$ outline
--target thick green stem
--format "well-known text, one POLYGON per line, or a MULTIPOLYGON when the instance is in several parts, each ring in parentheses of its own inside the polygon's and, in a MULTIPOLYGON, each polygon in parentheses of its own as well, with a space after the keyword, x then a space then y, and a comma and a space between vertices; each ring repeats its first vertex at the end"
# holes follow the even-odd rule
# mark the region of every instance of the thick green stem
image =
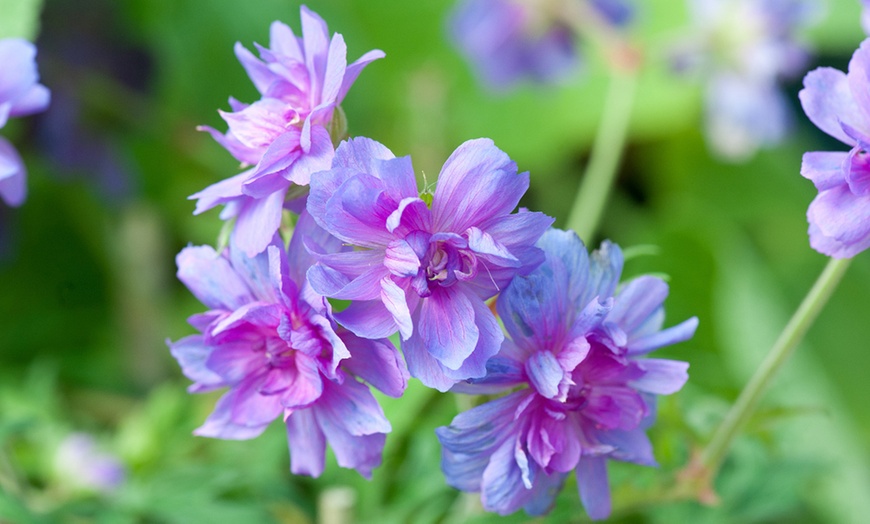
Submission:
POLYGON ((605 103, 601 122, 593 145, 590 159, 567 222, 567 229, 573 229, 588 244, 592 242, 619 166, 627 138, 637 80, 635 71, 622 71, 615 69, 605 103))
POLYGON ((708 480, 712 481, 727 453, 734 439, 744 426, 753 413, 761 397, 777 372, 785 363, 825 305, 844 274, 851 260, 852 259, 831 259, 777 340, 767 356, 745 387, 706 447, 701 453, 700 461, 708 480))

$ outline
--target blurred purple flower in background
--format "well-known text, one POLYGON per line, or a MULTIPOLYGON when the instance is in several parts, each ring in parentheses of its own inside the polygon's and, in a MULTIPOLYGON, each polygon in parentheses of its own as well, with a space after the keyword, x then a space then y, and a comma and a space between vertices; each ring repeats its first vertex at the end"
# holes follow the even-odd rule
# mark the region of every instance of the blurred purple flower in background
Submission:
POLYGON ((705 79, 705 135, 712 151, 726 160, 740 161, 750 157, 759 149, 779 144, 787 135, 791 114, 780 84, 783 80, 795 77, 803 71, 808 61, 809 51, 796 34, 817 18, 819 4, 814 0, 690 0, 689 6, 696 36, 675 54, 678 69, 696 69, 705 79))
MULTIPOLYGON (((363 68, 372 61, 385 56, 381 50, 369 51, 353 64, 347 65, 345 41, 337 32, 330 41, 327 24, 318 16, 303 5, 301 11, 302 37, 297 37, 287 25, 276 21, 271 25, 269 49, 259 46, 260 60, 238 42, 234 51, 262 97, 250 105, 230 99, 231 112, 220 112, 230 128, 225 135, 207 126, 203 127, 242 164, 253 168, 209 187, 190 197, 198 200, 195 213, 200 213, 220 204, 227 204, 220 216, 225 219, 236 217, 233 235, 236 245, 252 256, 264 250, 279 227, 286 196, 292 185, 307 186, 312 173, 329 168, 334 152, 330 130, 343 127, 339 105, 363 68)), ((303 202, 293 208, 297 211, 305 207, 303 202)))
POLYGON ((339 322, 362 337, 386 337, 399 330, 411 375, 420 379, 425 385, 446 391, 458 380, 485 375, 485 362, 496 353, 504 337, 496 319, 484 301, 497 294, 517 274, 526 274, 542 261, 542 252, 533 245, 553 221, 549 216, 524 210, 512 214, 529 185, 529 173, 518 173, 516 164, 488 139, 470 140, 459 146, 443 165, 434 194, 419 194, 410 157, 397 158, 383 145, 365 137, 341 143, 332 169, 313 178, 307 210, 328 233, 361 250, 318 256, 318 263, 307 272, 313 289, 329 297, 355 301, 349 308, 336 315, 339 322))
POLYGON ((102 493, 109 494, 117 490, 125 482, 127 474, 126 469, 121 461, 116 457, 108 453, 100 451, 93 437, 84 433, 73 433, 66 437, 57 448, 54 458, 54 468, 63 483, 78 491, 102 493))
MULTIPOLYGON (((35 61, 36 49, 34 45, 21 38, 0 39, 0 63, 3 67, 0 71, 0 128, 4 127, 10 117, 26 116, 46 109, 50 100, 49 89, 38 83, 39 77, 35 61)), ((27 192, 25 167, 15 148, 6 140, 0 137, 0 198, 10 206, 19 206, 24 202, 27 192)))
POLYGON ((862 27, 866 34, 870 35, 870 0, 861 0, 862 6, 861 23, 862 27))
POLYGON ((820 192, 810 205, 807 213, 811 246, 819 252, 838 258, 849 258, 870 247, 870 132, 870 38, 863 42, 850 61, 848 73, 827 67, 819 68, 807 74, 804 80, 804 87, 799 96, 805 112, 811 121, 826 133, 852 147, 850 152, 810 152, 804 153, 801 174, 813 182, 820 192))
POLYGON ((307 214, 302 214, 287 253, 277 235, 263 253, 249 259, 233 244, 221 255, 208 246, 186 248, 177 256, 179 278, 211 310, 190 318, 190 323, 202 332, 169 344, 185 375, 195 382, 189 391, 202 392, 229 387, 206 422, 194 432, 199 435, 227 439, 248 439, 260 435, 273 420, 281 416, 286 424, 293 473, 318 476, 323 472, 326 442, 331 445, 340 466, 355 469, 368 478, 381 460, 381 453, 390 425, 375 398, 357 376, 390 396, 401 397, 407 382, 407 372, 395 347, 387 339, 364 340, 335 325, 328 302, 308 286, 303 272, 312 264, 302 242, 310 242, 328 251, 342 246, 319 229, 307 214))
POLYGON ((605 518, 611 513, 606 461, 610 459, 655 466, 651 443, 644 432, 655 419, 655 395, 678 392, 686 380, 688 363, 645 357, 653 350, 692 338, 698 321, 695 317, 661 331, 668 286, 658 278, 638 277, 616 291, 624 260, 618 246, 606 242, 590 258, 576 233, 550 229, 537 244, 546 253, 546 261, 528 276, 517 276, 498 298, 497 309, 509 335, 497 356, 489 361, 485 378, 456 386, 455 391, 493 394, 526 387, 458 415, 449 426, 435 430, 443 446, 442 468, 449 484, 463 491, 480 491, 485 509, 507 515, 521 508, 533 516, 548 512, 568 473, 575 469, 581 499, 591 519, 605 518))
POLYGON ((524 78, 541 83, 555 83, 566 79, 576 72, 580 64, 577 48, 579 37, 573 18, 579 17, 587 19, 584 23, 598 23, 620 26, 627 23, 632 13, 628 4, 621 0, 567 0, 559 2, 504 0, 462 0, 454 10, 448 23, 451 38, 487 86, 497 90, 509 88, 524 78))

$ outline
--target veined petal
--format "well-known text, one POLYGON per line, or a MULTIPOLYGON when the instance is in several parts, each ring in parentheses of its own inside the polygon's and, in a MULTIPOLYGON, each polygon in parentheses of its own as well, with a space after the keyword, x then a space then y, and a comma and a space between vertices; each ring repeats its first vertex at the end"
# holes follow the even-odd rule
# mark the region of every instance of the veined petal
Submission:
POLYGON ((529 182, 529 173, 518 174, 516 164, 489 139, 478 139, 465 142, 446 161, 439 176, 432 204, 433 225, 435 230, 461 232, 472 226, 484 228, 512 211, 528 188, 529 182))
POLYGON ((454 287, 440 288, 434 293, 422 301, 417 328, 420 332, 421 339, 429 354, 451 369, 457 369, 470 356, 477 344, 480 332, 475 320, 475 311, 470 297, 454 287))

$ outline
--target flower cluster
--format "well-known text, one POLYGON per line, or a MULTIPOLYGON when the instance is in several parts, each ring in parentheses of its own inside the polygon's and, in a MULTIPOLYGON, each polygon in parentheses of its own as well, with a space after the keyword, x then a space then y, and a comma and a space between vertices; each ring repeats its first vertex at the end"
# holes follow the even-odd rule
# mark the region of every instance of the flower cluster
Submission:
MULTIPOLYGON (((656 279, 637 279, 613 299, 622 261, 619 249, 611 245, 590 263, 577 236, 550 229, 553 218, 518 207, 531 178, 489 139, 469 140, 458 147, 444 163, 433 191, 419 189, 410 157, 396 157, 385 145, 363 136, 338 142, 344 123, 337 105, 363 66, 382 53, 373 51, 346 68, 344 43, 337 34, 327 46, 326 28, 317 15, 302 7, 302 39, 281 23, 273 23, 271 49, 260 49, 260 60, 238 45, 236 51, 264 98, 247 107, 232 100, 234 112, 223 115, 229 126, 227 134, 207 130, 238 159, 254 167, 198 194, 198 210, 225 203, 223 218, 236 220, 226 248, 188 247, 177 256, 178 277, 209 310, 188 320, 200 333, 167 344, 197 393, 227 388, 197 435, 229 439, 253 439, 279 416, 286 425, 293 473, 317 476, 323 472, 326 445, 331 445, 339 464, 369 477, 378 465, 390 425, 369 387, 395 397, 402 396, 410 376, 437 390, 530 387, 479 409, 457 417, 453 426, 438 431, 445 450, 444 469, 450 483, 462 489, 483 489, 486 508, 506 514, 521 507, 536 515, 549 507, 553 488, 572 467, 600 473, 605 458, 654 463, 642 430, 653 420, 653 394, 677 391, 685 379, 686 364, 639 358, 651 350, 692 336, 694 320, 660 332, 665 285, 656 279), (502 417, 507 402, 510 415, 497 423, 498 432, 475 424, 493 412, 502 417), (288 242, 278 226, 286 209, 294 225, 288 242), (467 443, 487 438, 486 450, 467 443), (401 354, 388 337, 401 338, 401 354), (517 457, 514 463, 497 458, 506 453, 517 457), (499 296, 497 314, 487 302, 499 296), (511 336, 506 340, 498 316, 511 336)), ((584 499, 594 516, 605 512, 606 479, 588 477, 584 499)))
POLYGON ((813 0, 689 0, 690 11, 697 34, 677 55, 678 68, 699 69, 705 78, 705 134, 712 150, 725 159, 742 160, 752 155, 760 148, 776 145, 786 136, 791 116, 788 101, 779 86, 780 81, 800 75, 806 65, 809 52, 797 36, 798 31, 814 20, 817 3, 813 0))
POLYGON ((302 242, 324 237, 307 214, 302 216, 287 252, 277 235, 265 251, 249 259, 234 243, 221 255, 209 247, 188 247, 177 256, 178 277, 211 310, 190 318, 190 323, 203 332, 169 344, 187 377, 195 382, 190 390, 197 393, 226 387, 230 390, 220 399, 214 412, 195 434, 226 439, 246 439, 258 436, 280 414, 287 427, 293 473, 318 476, 323 470, 326 441, 331 444, 340 465, 358 470, 367 477, 380 462, 380 454, 390 425, 369 389, 356 379, 364 379, 388 395, 401 396, 408 378, 393 344, 385 339, 362 339, 335 324, 328 302, 308 286, 303 271, 311 264, 302 242))
MULTIPOLYGON (((0 40, 0 64, 3 64, 3 70, 0 74, 0 130, 4 127, 9 118, 24 116, 45 110, 49 104, 50 96, 49 90, 38 82, 39 78, 35 62, 36 48, 30 43, 24 40, 13 38, 0 40)), ((0 197, 9 206, 19 206, 24 202, 27 193, 26 182, 26 169, 15 148, 6 140, 0 137, 0 197)))
POLYGON ((849 258, 870 247, 870 161, 867 156, 870 149, 870 99, 867 95, 868 72, 870 68, 870 39, 863 42, 850 60, 848 73, 825 67, 816 69, 805 76, 803 89, 799 95, 804 110, 811 121, 823 131, 851 147, 849 152, 809 152, 804 155, 800 174, 813 182, 819 193, 810 205, 807 213, 811 246, 819 252, 838 258, 849 258))
POLYGON ((576 470, 580 497, 590 517, 601 520, 611 513, 605 460, 610 459, 655 466, 651 445, 644 432, 655 418, 655 396, 677 392, 687 379, 688 363, 645 357, 653 350, 691 338, 697 325, 696 317, 662 331, 667 284, 652 276, 634 279, 616 291, 623 261, 619 247, 606 242, 590 258, 575 233, 550 229, 539 241, 547 260, 530 275, 516 277, 500 295, 496 306, 511 339, 505 340, 498 355, 487 363, 487 376, 456 389, 469 392, 510 393, 458 415, 449 426, 436 430, 443 447, 442 468, 450 485, 465 491, 480 491, 484 508, 504 515, 522 508, 533 515, 546 513, 569 472, 576 470))
POLYGON ((463 0, 455 9, 450 20, 450 35, 458 48, 472 64, 485 83, 493 89, 506 89, 525 78, 541 83, 554 83, 565 79, 578 69, 580 61, 576 49, 583 28, 597 25, 603 27, 624 25, 631 19, 632 11, 626 0, 570 0, 551 2, 547 1, 491 0, 463 0))

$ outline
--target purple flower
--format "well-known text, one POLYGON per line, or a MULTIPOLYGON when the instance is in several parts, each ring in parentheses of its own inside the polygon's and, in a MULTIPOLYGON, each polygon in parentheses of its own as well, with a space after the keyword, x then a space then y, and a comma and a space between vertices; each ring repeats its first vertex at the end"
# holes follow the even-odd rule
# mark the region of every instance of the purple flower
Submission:
POLYGON ((92 436, 82 433, 72 433, 62 441, 55 454, 54 459, 55 470, 62 479, 71 486, 81 491, 109 494, 115 491, 126 481, 126 469, 118 458, 110 454, 99 451, 96 442, 92 436))
POLYGON ((190 392, 203 392, 225 387, 229 388, 203 425, 194 432, 199 435, 227 439, 255 438, 277 417, 282 416, 287 428, 292 473, 317 476, 323 471, 326 442, 331 444, 340 466, 356 469, 367 478, 379 463, 389 424, 373 395, 356 377, 360 377, 390 396, 401 396, 408 378, 397 350, 387 339, 366 340, 334 325, 328 303, 305 283, 304 272, 312 263, 301 242, 338 248, 337 243, 319 230, 307 214, 301 215, 287 254, 277 236, 265 252, 248 259, 233 245, 220 256, 210 247, 187 247, 178 256, 178 276, 210 310, 190 318, 190 323, 202 332, 169 344, 185 375, 194 381, 190 392))
POLYGON ((870 35, 870 0, 861 0, 862 7, 861 20, 861 24, 863 29, 866 34, 870 35))
POLYGON ((560 11, 577 10, 576 16, 596 16, 601 24, 624 25, 631 16, 631 8, 621 0, 580 0, 569 7, 547 10, 532 3, 513 0, 463 0, 456 8, 449 21, 451 38, 489 87, 496 89, 508 88, 525 77, 540 83, 554 83, 567 78, 580 67, 576 48, 578 36, 567 19, 570 15, 560 11))
POLYGON ((676 57, 680 69, 698 68, 706 78, 705 97, 705 124, 707 140, 712 150, 725 159, 737 161, 750 157, 760 148, 776 145, 784 139, 788 132, 791 116, 779 83, 784 79, 791 78, 803 71, 808 59, 808 50, 797 37, 798 30, 814 20, 817 4, 814 0, 691 0, 690 9, 697 34, 676 57))
MULTIPOLYGON (((0 39, 0 63, 2 67, 0 74, 0 128, 4 127, 9 118, 27 115, 45 110, 50 100, 50 93, 46 87, 38 83, 39 77, 35 63, 36 49, 30 42, 16 38, 0 39)), ((26 172, 24 164, 14 147, 6 139, 0 138, 0 196, 8 205, 17 207, 23 203, 26 197, 26 172)))
POLYGON ((870 67, 870 39, 866 39, 852 57, 847 74, 831 68, 819 68, 807 74, 804 80, 804 89, 798 94, 804 110, 811 121, 826 133, 852 147, 850 152, 810 152, 804 153, 801 174, 812 181, 820 192, 808 208, 810 245, 817 251, 836 258, 849 258, 870 247, 870 159, 867 154, 870 149, 870 83, 867 78, 870 67))
MULTIPOLYGON (((262 97, 250 105, 230 99, 231 113, 220 112, 229 127, 225 136, 207 126, 203 127, 240 162, 254 167, 236 176, 213 185, 189 198, 198 199, 195 213, 200 213, 219 204, 227 204, 221 215, 224 219, 235 217, 237 221, 233 232, 236 244, 251 256, 263 251, 280 224, 282 209, 291 186, 308 186, 312 173, 329 168, 334 152, 329 130, 339 105, 363 68, 372 61, 385 56, 381 50, 371 51, 352 64, 347 65, 345 44, 341 34, 334 34, 330 40, 326 23, 306 7, 301 6, 302 38, 296 37, 289 27, 278 21, 272 23, 269 48, 258 47, 260 60, 238 42, 234 51, 262 97)), ((304 208, 304 203, 293 208, 304 208)))
POLYGON ((307 272, 313 288, 326 296, 355 301, 348 309, 336 315, 338 321, 361 337, 374 338, 387 336, 399 329, 410 373, 428 386, 446 391, 458 380, 485 375, 487 360, 497 352, 504 337, 494 316, 484 301, 499 292, 515 275, 528 273, 542 261, 542 252, 533 244, 553 221, 548 216, 523 210, 511 215, 529 184, 529 173, 518 174, 516 165, 488 139, 471 140, 461 145, 443 165, 434 194, 419 193, 410 157, 396 158, 385 146, 363 137, 340 144, 332 169, 313 178, 307 209, 325 230, 359 250, 319 256, 319 262, 307 272))
POLYGON ((607 459, 656 466, 645 430, 655 418, 655 395, 678 392, 686 380, 688 363, 645 357, 650 351, 691 338, 698 323, 696 317, 661 331, 664 315, 662 304, 669 288, 658 278, 641 277, 629 282, 615 295, 623 260, 618 246, 606 242, 590 258, 575 233, 550 229, 537 243, 546 253, 546 261, 528 276, 517 276, 498 298, 497 307, 509 336, 498 355, 489 361, 485 378, 455 387, 459 391, 494 393, 523 388, 456 416, 450 425, 435 430, 443 446, 442 467, 449 484, 463 491, 480 491, 484 508, 504 515, 522 508, 534 516, 547 512, 567 475, 575 469, 581 500, 592 519, 607 518, 611 509, 606 467, 607 459))

